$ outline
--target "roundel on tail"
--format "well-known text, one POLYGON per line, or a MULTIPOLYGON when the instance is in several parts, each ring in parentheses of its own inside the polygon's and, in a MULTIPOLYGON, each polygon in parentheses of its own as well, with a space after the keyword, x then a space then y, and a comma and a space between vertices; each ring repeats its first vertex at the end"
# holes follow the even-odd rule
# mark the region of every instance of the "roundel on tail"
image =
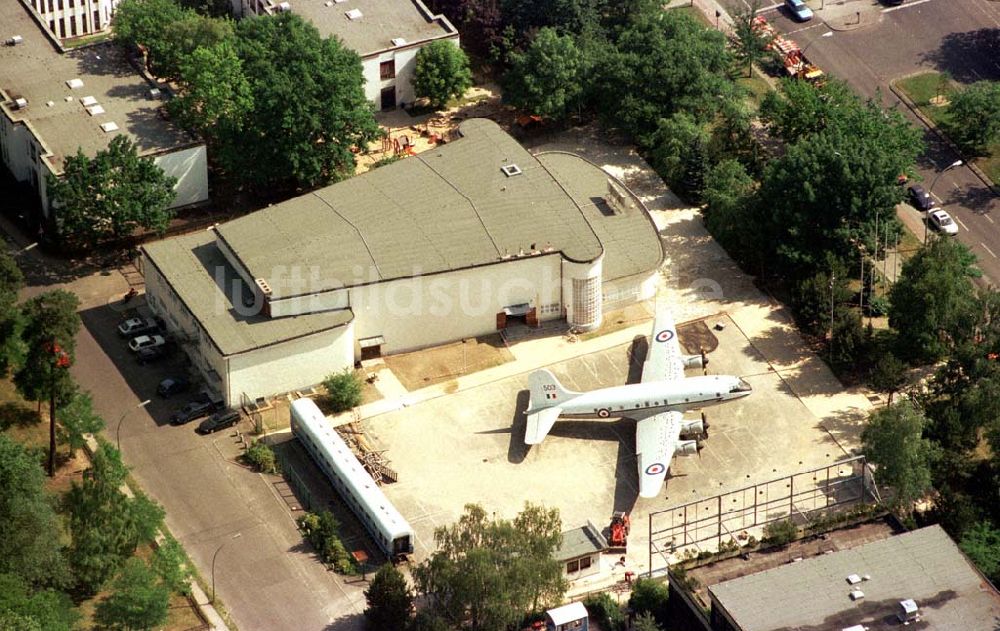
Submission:
POLYGON ((660 343, 668 342, 673 338, 675 334, 673 330, 669 329, 665 329, 658 332, 655 336, 655 340, 660 343))
POLYGON ((646 475, 656 475, 660 474, 664 472, 666 468, 662 463, 651 463, 645 470, 646 475))

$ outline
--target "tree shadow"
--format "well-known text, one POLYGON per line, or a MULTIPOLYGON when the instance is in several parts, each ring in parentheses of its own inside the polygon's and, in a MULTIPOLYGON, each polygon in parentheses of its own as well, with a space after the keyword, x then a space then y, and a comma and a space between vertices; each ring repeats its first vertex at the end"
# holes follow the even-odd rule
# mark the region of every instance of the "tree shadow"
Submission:
POLYGON ((0 405, 0 431, 4 431, 12 427, 22 428, 37 424, 41 422, 39 415, 31 408, 19 403, 7 402, 0 405))
POLYGON ((335 621, 324 628, 324 631, 363 631, 367 628, 365 619, 363 614, 352 614, 339 618, 335 621))
POLYGON ((1000 80, 1000 69, 990 61, 1000 59, 1000 28, 983 28, 977 30, 958 33, 950 33, 943 38, 939 47, 922 55, 920 61, 932 64, 939 70, 948 72, 954 79, 962 83, 970 83, 981 80, 1000 80))
MULTIPOLYGON (((121 47, 111 41, 104 44, 76 49, 66 53, 66 57, 76 62, 78 72, 84 76, 89 75, 93 77, 112 77, 120 79, 137 79, 138 69, 130 63, 129 57, 121 47)), ((73 77, 65 77, 69 79, 73 77)))
POLYGON ((981 215, 987 215, 991 214, 993 210, 997 208, 997 195, 984 185, 953 189, 940 196, 946 204, 957 204, 969 209, 976 214, 981 215))

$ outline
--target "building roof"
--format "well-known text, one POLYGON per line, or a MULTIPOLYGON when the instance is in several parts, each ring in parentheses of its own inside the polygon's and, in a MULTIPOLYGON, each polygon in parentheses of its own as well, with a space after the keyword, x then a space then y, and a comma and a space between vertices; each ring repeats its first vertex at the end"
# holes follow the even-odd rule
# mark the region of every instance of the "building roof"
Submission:
POLYGON ((218 235, 244 267, 248 277, 267 281, 273 299, 310 294, 343 287, 485 265, 530 252, 558 251, 570 261, 590 262, 605 254, 605 279, 622 278, 654 269, 663 257, 659 237, 647 213, 639 206, 617 215, 603 212, 601 197, 607 190, 609 176, 599 168, 572 154, 544 154, 536 158, 492 121, 474 118, 461 124, 461 139, 218 226, 218 235), (517 165, 523 173, 507 177, 500 167, 517 165))
POLYGON ((563 606, 546 611, 546 615, 554 625, 559 625, 568 624, 580 620, 588 618, 588 613, 586 608, 582 602, 574 602, 563 606))
POLYGON ((193 138, 158 116, 161 100, 150 95, 151 85, 127 62, 120 48, 110 43, 61 52, 60 46, 32 9, 17 0, 0 0, 0 40, 5 41, 18 34, 24 41, 14 46, 0 45, 0 85, 4 111, 13 121, 27 121, 51 155, 47 159, 54 173, 61 173, 64 159, 82 149, 84 153, 91 156, 105 147, 116 134, 123 133, 136 143, 141 154, 150 154, 198 143, 193 138), (85 97, 92 97, 104 112, 92 116, 82 102, 85 97), (110 132, 102 131, 101 123, 115 122, 119 130, 110 132), (29 104, 23 109, 15 109, 13 100, 25 98, 29 104), (66 83, 75 79, 82 81, 82 86, 74 89, 66 83))
POLYGON ((861 624, 873 631, 897 627, 893 620, 900 601, 913 598, 921 611, 921 628, 994 631, 1000 614, 1000 595, 970 564, 947 534, 937 525, 845 549, 717 584, 709 587, 715 606, 721 606, 742 631, 775 631, 782 630, 835 631, 861 624), (849 575, 871 577, 853 586, 847 581, 849 575), (852 600, 849 593, 856 588, 864 593, 863 599, 852 600))
MULTIPOLYGON (((416 43, 434 39, 458 37, 457 29, 443 16, 434 14, 419 0, 288 0, 291 11, 300 15, 314 25, 323 37, 337 36, 346 46, 364 57, 389 49, 405 47, 416 43), (354 10, 360 12, 361 16, 354 19, 348 18, 348 12, 355 16, 354 10)), ((279 4, 281 0, 272 0, 272 7, 279 4)))
POLYGON ((608 542, 592 523, 588 521, 585 526, 565 531, 561 533, 562 538, 561 543, 554 555, 554 559, 562 562, 600 552, 608 548, 608 542))
POLYGON ((145 259, 157 268, 223 355, 235 354, 341 326, 351 321, 353 314, 350 310, 340 310, 271 319, 264 315, 246 315, 242 302, 254 298, 217 246, 213 231, 208 230, 144 245, 145 259), (234 287, 239 288, 240 295, 234 299, 234 287))

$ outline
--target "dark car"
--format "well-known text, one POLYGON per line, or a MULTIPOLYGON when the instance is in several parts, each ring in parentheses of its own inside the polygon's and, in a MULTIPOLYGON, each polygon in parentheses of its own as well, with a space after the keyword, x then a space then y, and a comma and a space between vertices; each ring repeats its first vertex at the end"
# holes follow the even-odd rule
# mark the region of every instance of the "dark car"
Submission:
POLYGON ((922 212, 928 211, 935 205, 933 199, 928 192, 919 185, 912 185, 907 190, 910 202, 913 207, 922 212))
POLYGON ((213 407, 212 403, 204 400, 196 400, 188 403, 170 417, 170 421, 171 425, 181 425, 202 417, 208 414, 212 411, 213 407))
POLYGON ((136 352, 136 359, 139 364, 142 365, 155 362, 165 358, 168 354, 168 349, 164 346, 156 346, 152 347, 142 348, 136 352))
POLYGON ((162 397, 167 398, 175 394, 187 391, 190 387, 190 382, 183 377, 170 377, 161 381, 157 389, 157 394, 162 397))
POLYGON ((232 409, 227 409, 216 413, 201 423, 196 430, 199 434, 209 434, 222 429, 236 425, 240 419, 240 415, 239 411, 232 409))

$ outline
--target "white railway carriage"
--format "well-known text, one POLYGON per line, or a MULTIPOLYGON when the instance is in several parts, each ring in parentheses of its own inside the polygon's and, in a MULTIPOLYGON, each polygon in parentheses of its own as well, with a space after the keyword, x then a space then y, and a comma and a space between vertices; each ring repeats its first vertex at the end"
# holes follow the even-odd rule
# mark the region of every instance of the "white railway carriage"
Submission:
POLYGON ((347 445, 326 419, 314 402, 309 399, 298 399, 291 403, 291 429, 332 483, 334 487, 364 525, 380 549, 392 560, 413 553, 413 533, 409 524, 389 501, 347 445))

